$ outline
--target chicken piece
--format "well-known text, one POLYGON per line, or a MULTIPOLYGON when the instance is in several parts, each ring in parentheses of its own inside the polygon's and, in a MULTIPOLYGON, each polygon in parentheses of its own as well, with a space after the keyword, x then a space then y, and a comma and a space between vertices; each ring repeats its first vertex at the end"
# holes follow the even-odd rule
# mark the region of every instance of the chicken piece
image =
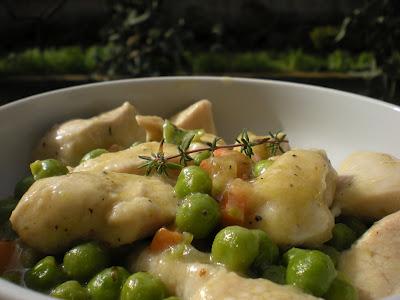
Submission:
POLYGON ((40 159, 55 158, 70 166, 76 166, 84 155, 91 150, 98 148, 108 148, 113 145, 116 144, 124 148, 128 147, 137 141, 143 141, 145 137, 145 133, 143 129, 139 127, 135 119, 136 109, 126 101, 123 105, 115 109, 89 119, 78 119, 69 121, 55 126, 41 138, 33 154, 35 159, 40 159))
POLYGON ((335 199, 335 207, 339 207, 344 214, 372 220, 378 220, 387 215, 400 210, 400 160, 386 154, 370 152, 356 152, 351 155, 343 162, 338 170, 339 177, 339 181, 335 199))
POLYGON ((360 300, 382 299, 384 297, 400 293, 400 211, 387 216, 373 225, 353 246, 352 248, 341 255, 339 262, 338 270, 345 274, 350 281, 358 290, 360 300))
POLYGON ((158 116, 144 115, 136 115, 136 120, 139 126, 143 128, 146 132, 146 141, 160 141, 163 137, 163 129, 164 119, 158 116))
POLYGON ((233 272, 228 272, 224 267, 208 263, 202 263, 195 259, 185 258, 180 259, 166 251, 159 254, 154 254, 146 249, 139 257, 131 271, 146 271, 158 277, 164 282, 171 294, 176 295, 183 300, 223 299, 254 300, 262 299, 287 300, 320 299, 302 292, 293 287, 281 285, 277 284, 265 279, 253 279, 241 277, 233 272))
MULTIPOLYGON (((211 101, 206 100, 201 100, 188 107, 171 118, 172 123, 179 128, 187 130, 204 129, 205 133, 203 137, 206 142, 215 137, 216 131, 213 118, 211 101)), ((146 115, 137 115, 136 118, 137 123, 146 131, 146 141, 160 141, 163 136, 163 129, 164 119, 158 116, 146 115)))
MULTIPOLYGON (((148 142, 146 143, 139 144, 128 149, 113 153, 107 153, 82 163, 75 168, 72 172, 90 171, 99 172, 106 171, 122 173, 126 173, 143 175, 146 171, 146 168, 140 168, 146 161, 140 158, 139 155, 147 156, 151 156, 152 153, 157 153, 159 149, 160 143, 156 142, 148 142)), ((170 144, 164 144, 163 149, 165 156, 168 156, 178 154, 178 151, 176 145, 170 144)), ((180 160, 176 159, 171 162, 177 162, 180 160)))
POLYGON ((76 240, 87 239, 95 239, 105 242, 114 247, 126 244, 151 235, 159 228, 173 221, 175 216, 177 201, 171 186, 156 178, 135 175, 104 172, 100 173, 83 172, 79 173, 71 173, 63 176, 51 177, 36 181, 22 198, 13 212, 10 219, 13 228, 24 242, 30 246, 45 253, 54 253, 64 250, 76 240))
POLYGON ((335 189, 336 173, 332 167, 324 151, 302 150, 291 150, 279 156, 266 172, 254 180, 253 185, 254 196, 251 201, 252 211, 249 215, 248 223, 250 227, 258 228, 264 230, 274 242, 280 245, 307 245, 312 246, 321 244, 331 238, 331 232, 334 225, 334 218, 329 208, 332 202, 335 189))
POLYGON ((213 117, 212 107, 212 103, 208 100, 200 100, 185 109, 174 116, 170 119, 173 124, 180 128, 187 129, 204 129, 206 133, 216 134, 216 130, 213 117))

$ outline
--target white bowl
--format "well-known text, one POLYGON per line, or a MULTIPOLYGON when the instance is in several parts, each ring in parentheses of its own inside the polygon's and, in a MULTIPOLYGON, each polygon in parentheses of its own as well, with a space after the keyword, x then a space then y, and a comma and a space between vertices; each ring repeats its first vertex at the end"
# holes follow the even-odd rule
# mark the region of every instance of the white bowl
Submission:
MULTIPOLYGON (((367 150, 384 152, 400 157, 400 140, 396 131, 400 128, 400 107, 357 95, 330 89, 278 81, 230 78, 196 77, 165 77, 115 81, 84 85, 50 92, 26 98, 0 107, 0 139, 2 143, 0 150, 0 197, 12 194, 15 183, 23 176, 27 174, 31 150, 41 135, 55 123, 78 117, 87 117, 112 108, 127 100, 132 102, 142 113, 168 116, 197 100, 206 98, 213 102, 216 124, 220 134, 227 139, 232 139, 245 127, 261 134, 270 131, 282 130, 287 133, 292 146, 299 147, 324 149, 335 166, 345 157, 355 150, 367 150)), ((41 295, 15 286, 4 281, 0 281, 0 299, 46 299, 41 295)))

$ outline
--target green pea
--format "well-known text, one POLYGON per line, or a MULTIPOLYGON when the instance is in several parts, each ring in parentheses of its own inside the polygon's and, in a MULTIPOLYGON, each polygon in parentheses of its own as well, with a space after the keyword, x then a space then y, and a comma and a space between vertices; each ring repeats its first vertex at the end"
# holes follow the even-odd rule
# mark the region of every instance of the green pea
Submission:
POLYGON ((257 162, 253 167, 253 176, 256 177, 257 177, 264 173, 273 163, 273 161, 271 160, 265 159, 267 160, 262 160, 257 162))
POLYGON ((165 120, 164 124, 163 125, 163 138, 166 143, 177 144, 175 145, 180 145, 185 142, 185 140, 191 139, 192 141, 196 141, 200 140, 200 137, 204 134, 204 130, 200 129, 196 130, 185 130, 177 127, 168 120, 165 120))
POLYGON ((332 246, 339 251, 342 251, 347 249, 350 248, 354 241, 356 241, 357 237, 356 233, 348 226, 342 223, 337 223, 334 227, 332 233, 332 239, 327 243, 332 246))
POLYGON ((75 247, 68 251, 65 255, 63 261, 63 266, 64 270, 68 275, 71 278, 79 281, 83 281, 88 279, 101 270, 107 267, 109 260, 108 256, 104 249, 97 244, 92 242, 88 243, 82 244, 75 247))
POLYGON ((88 300, 90 297, 86 289, 80 285, 80 283, 76 281, 72 280, 71 281, 67 281, 61 284, 56 287, 50 292, 50 296, 61 299, 72 300, 88 300))
POLYGON ((211 192, 212 182, 208 174, 204 170, 197 166, 190 166, 183 168, 178 177, 175 187, 175 191, 178 197, 182 198, 186 196, 191 193, 201 193, 208 194, 211 192))
POLYGON ((38 262, 33 268, 28 270, 25 274, 24 278, 26 285, 30 288, 41 291, 44 291, 54 287, 65 279, 65 275, 62 270, 58 265, 54 257, 52 256, 47 256, 38 262))
POLYGON ((187 131, 185 130, 180 129, 171 123, 169 120, 165 120, 165 121, 163 125, 163 137, 165 142, 168 143, 179 145, 181 144, 183 138, 187 133, 187 131))
POLYGON ((0 202, 0 223, 4 223, 5 222, 9 219, 12 212, 15 208, 19 201, 11 197, 7 197, 9 198, 1 199, 0 202))
POLYGON ((34 176, 29 176, 27 177, 26 177, 17 182, 17 183, 14 190, 14 195, 15 199, 21 199, 22 197, 34 182, 35 181, 33 177, 34 176))
POLYGON ((330 246, 324 245, 323 245, 320 250, 321 251, 328 255, 331 259, 335 266, 335 268, 338 264, 340 256, 340 252, 338 251, 334 248, 330 246))
POLYGON ((284 254, 282 258, 284 265, 287 266, 290 260, 295 257, 299 255, 307 253, 308 250, 298 248, 294 247, 290 249, 285 253, 284 254))
POLYGON ((213 261, 224 265, 229 269, 234 271, 245 272, 255 260, 259 251, 259 242, 255 235, 251 230, 238 226, 228 226, 217 233, 213 242, 211 253, 213 261))
POLYGON ((164 285, 161 280, 155 277, 148 273, 144 272, 139 272, 130 276, 125 282, 122 288, 120 300, 162 300, 166 295, 166 289, 164 285))
POLYGON ((324 295, 323 298, 327 300, 357 300, 358 298, 358 294, 356 289, 347 281, 343 278, 339 276, 338 275, 332 283, 328 290, 324 295))
POLYGON ((124 283, 130 274, 125 268, 117 266, 113 266, 102 271, 93 277, 89 282, 87 286, 90 295, 92 300, 118 299, 120 295, 121 290, 124 283))
POLYGON ((202 151, 200 152, 196 155, 193 156, 193 161, 195 165, 199 166, 201 162, 202 161, 210 157, 211 156, 211 152, 209 151, 202 151))
POLYGON ((273 282, 280 284, 285 284, 286 282, 285 278, 286 276, 286 269, 284 266, 274 265, 270 265, 265 268, 262 274, 262 278, 267 279, 273 282))
POLYGON ((220 217, 219 206, 213 198, 206 194, 196 193, 187 196, 180 204, 177 209, 176 218, 176 225, 180 231, 192 233, 194 238, 198 239, 207 237, 209 235, 219 222, 220 217))
POLYGON ((309 250, 304 253, 300 253, 293 256, 289 259, 286 275, 286 283, 301 289, 306 292, 319 297, 326 293, 336 276, 336 271, 333 263, 329 256, 317 250, 309 250))
POLYGON ((83 156, 80 162, 81 163, 85 162, 89 160, 97 157, 105 153, 108 153, 108 151, 104 149, 100 148, 99 149, 95 149, 89 152, 83 156))
POLYGON ((258 254, 253 263, 252 268, 256 270, 263 270, 266 266, 271 265, 277 262, 279 255, 279 249, 276 244, 273 243, 264 231, 255 229, 256 230, 252 230, 253 233, 259 241, 259 245, 258 254))
POLYGON ((48 177, 64 175, 68 173, 68 169, 59 161, 55 159, 47 159, 45 160, 39 161, 41 160, 37 160, 29 165, 33 176, 35 180, 37 180, 48 177))
POLYGON ((342 221, 341 223, 343 223, 352 229, 356 234, 357 238, 363 235, 366 230, 367 230, 367 226, 360 220, 358 218, 349 216, 344 216, 346 217, 341 217, 342 221))

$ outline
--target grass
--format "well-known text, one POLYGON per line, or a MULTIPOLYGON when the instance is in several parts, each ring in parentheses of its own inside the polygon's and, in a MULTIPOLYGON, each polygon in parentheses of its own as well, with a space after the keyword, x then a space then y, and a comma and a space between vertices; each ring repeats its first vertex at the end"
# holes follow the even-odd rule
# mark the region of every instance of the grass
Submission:
POLYGON ((192 56, 193 73, 210 73, 229 72, 260 73, 264 72, 273 73, 280 73, 297 71, 308 72, 341 72, 345 73, 350 72, 373 71, 377 68, 373 54, 364 52, 356 55, 351 55, 345 51, 337 50, 325 56, 305 53, 300 49, 290 50, 280 53, 275 51, 271 51, 240 53, 232 54, 234 53, 202 53, 192 56))
POLYGON ((51 48, 41 51, 37 48, 29 49, 19 53, 12 53, 6 56, 0 58, 0 74, 11 75, 50 75, 75 74, 88 74, 94 72, 96 69, 98 58, 104 53, 103 48, 97 47, 93 47, 85 49, 78 47, 66 47, 58 49, 51 48))
MULTIPOLYGON (((281 73, 297 71, 308 72, 351 72, 372 71, 376 70, 376 63, 373 55, 366 52, 354 55, 342 50, 337 50, 326 55, 307 53, 300 49, 293 49, 284 51, 269 50, 265 51, 237 53, 191 53, 187 55, 193 74, 216 73, 281 73)), ((52 48, 41 50, 36 48, 9 54, 0 58, 0 75, 52 75, 75 74, 92 74, 99 71, 99 66, 109 50, 105 47, 94 46, 86 49, 74 46, 56 49, 52 48)))

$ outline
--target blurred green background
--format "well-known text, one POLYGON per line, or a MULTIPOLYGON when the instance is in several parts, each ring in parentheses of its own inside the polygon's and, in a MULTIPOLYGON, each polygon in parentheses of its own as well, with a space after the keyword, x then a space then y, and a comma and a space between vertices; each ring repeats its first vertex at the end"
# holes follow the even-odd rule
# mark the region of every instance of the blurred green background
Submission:
POLYGON ((399 104, 399 94, 397 85, 400 75, 400 0, 282 0, 278 1, 258 0, 185 0, 127 0, 123 1, 91 0, 51 0, 22 1, 2 0, 0 6, 0 104, 40 92, 83 83, 114 79, 150 76, 179 75, 215 75, 268 78, 315 84, 363 94, 399 104))

